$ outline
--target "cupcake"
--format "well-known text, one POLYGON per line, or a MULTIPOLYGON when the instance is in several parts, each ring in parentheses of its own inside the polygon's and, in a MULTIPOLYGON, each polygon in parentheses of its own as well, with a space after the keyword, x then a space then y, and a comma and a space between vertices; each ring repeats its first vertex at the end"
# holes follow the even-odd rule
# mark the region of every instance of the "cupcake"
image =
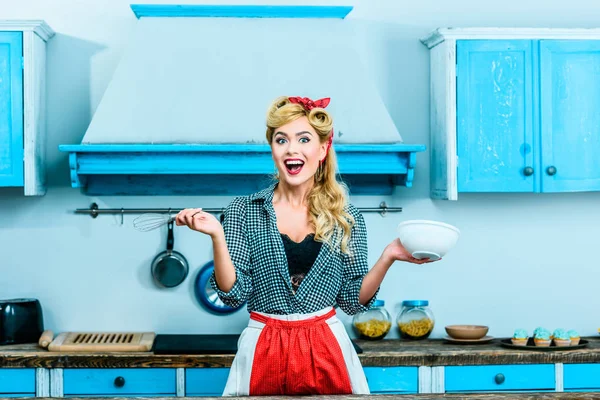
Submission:
POLYGON ((527 332, 523 329, 516 329, 513 336, 511 339, 513 345, 522 346, 527 346, 528 336, 527 332))
POLYGON ((549 332, 546 328, 540 327, 538 327, 534 329, 533 334, 534 337, 540 332, 548 331, 549 332))
POLYGON ((545 347, 549 347, 552 341, 552 339, 550 339, 550 333, 549 331, 542 328, 542 329, 537 330, 537 331, 534 336, 534 342, 536 346, 545 347))
POLYGON ((565 347, 570 346, 571 342, 570 336, 568 335, 567 331, 561 328, 554 330, 553 336, 553 340, 556 346, 559 347, 565 347))
POLYGON ((567 333, 571 341, 570 345, 573 346, 578 345, 580 340, 580 337, 577 331, 575 330, 569 330, 567 333))

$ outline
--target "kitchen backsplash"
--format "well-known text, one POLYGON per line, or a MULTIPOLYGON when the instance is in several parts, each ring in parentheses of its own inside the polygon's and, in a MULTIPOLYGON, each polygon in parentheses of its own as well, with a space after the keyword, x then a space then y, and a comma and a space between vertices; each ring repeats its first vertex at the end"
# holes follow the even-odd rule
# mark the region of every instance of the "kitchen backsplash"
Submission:
MULTIPOLYGON (((47 79, 48 135, 47 146, 49 181, 47 196, 27 199, 16 189, 0 189, 0 245, 4 259, 0 265, 0 298, 33 297, 41 300, 47 328, 60 332, 71 330, 151 330, 162 333, 239 333, 246 326, 248 315, 245 308, 227 316, 213 315, 197 304, 192 287, 197 272, 211 257, 210 240, 186 229, 176 228, 176 249, 184 254, 191 267, 185 283, 173 289, 159 289, 152 280, 150 266, 153 258, 164 249, 166 229, 144 233, 136 231, 132 225, 133 216, 108 216, 92 217, 72 214, 75 208, 86 208, 94 201, 102 207, 225 207, 231 197, 86 197, 70 187, 67 155, 58 151, 58 144, 79 142, 126 46, 136 21, 126 1, 114 0, 91 4, 65 0, 48 4, 41 0, 31 0, 3 5, 3 19, 44 19, 58 33, 48 44, 48 74, 47 79)), ((600 193, 544 194, 461 194, 458 202, 433 201, 429 197, 429 151, 418 154, 414 188, 399 188, 392 197, 352 197, 355 206, 376 207, 382 200, 405 209, 401 214, 366 214, 370 263, 374 263, 387 243, 394 239, 397 224, 407 219, 435 219, 453 224, 462 231, 457 247, 440 262, 423 266, 395 263, 383 284, 379 296, 395 319, 402 299, 428 299, 437 321, 432 337, 443 337, 445 324, 489 324, 491 336, 509 336, 518 326, 530 330, 537 326, 574 328, 584 336, 596 333, 600 298, 596 295, 600 272, 594 251, 600 232, 600 193)), ((444 4, 404 4, 385 0, 374 2, 329 2, 355 6, 352 17, 360 20, 364 41, 359 44, 366 64, 405 142, 429 144, 429 52, 418 40, 439 26, 503 26, 594 27, 600 4, 577 7, 570 3, 533 1, 525 3, 514 0, 482 7, 479 1, 466 0, 444 4)), ((395 327, 387 338, 399 337, 395 327)), ((350 328, 350 316, 343 318, 350 328)))

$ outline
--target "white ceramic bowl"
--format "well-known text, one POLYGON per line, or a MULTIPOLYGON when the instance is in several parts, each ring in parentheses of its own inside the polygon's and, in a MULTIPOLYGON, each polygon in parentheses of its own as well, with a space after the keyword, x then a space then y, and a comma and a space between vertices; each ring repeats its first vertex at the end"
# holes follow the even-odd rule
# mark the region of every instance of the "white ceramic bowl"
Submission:
POLYGON ((411 220, 400 223, 398 227, 398 235, 400 240, 404 246, 415 258, 419 259, 428 258, 432 260, 438 260, 447 254, 456 244, 460 234, 460 230, 451 225, 441 222, 425 220, 411 220))

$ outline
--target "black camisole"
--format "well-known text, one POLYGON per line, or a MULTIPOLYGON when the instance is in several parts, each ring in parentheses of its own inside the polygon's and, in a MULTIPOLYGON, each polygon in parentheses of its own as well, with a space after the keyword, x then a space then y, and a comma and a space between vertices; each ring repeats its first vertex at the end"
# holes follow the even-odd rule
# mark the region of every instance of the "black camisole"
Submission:
POLYGON ((314 240, 314 234, 307 235, 302 242, 295 242, 285 234, 281 234, 287 258, 291 282, 295 294, 302 281, 308 273, 316 260, 321 248, 322 243, 314 240))

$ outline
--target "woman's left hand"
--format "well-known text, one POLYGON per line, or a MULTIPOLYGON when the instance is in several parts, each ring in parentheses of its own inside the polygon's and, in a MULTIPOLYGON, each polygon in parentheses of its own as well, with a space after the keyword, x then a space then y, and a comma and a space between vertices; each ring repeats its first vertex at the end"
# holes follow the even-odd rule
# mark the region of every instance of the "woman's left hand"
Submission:
POLYGON ((397 237, 393 242, 386 246, 383 253, 384 257, 392 261, 404 261, 417 264, 421 264, 433 262, 439 260, 422 259, 418 259, 412 256, 412 254, 406 250, 406 249, 397 237))

